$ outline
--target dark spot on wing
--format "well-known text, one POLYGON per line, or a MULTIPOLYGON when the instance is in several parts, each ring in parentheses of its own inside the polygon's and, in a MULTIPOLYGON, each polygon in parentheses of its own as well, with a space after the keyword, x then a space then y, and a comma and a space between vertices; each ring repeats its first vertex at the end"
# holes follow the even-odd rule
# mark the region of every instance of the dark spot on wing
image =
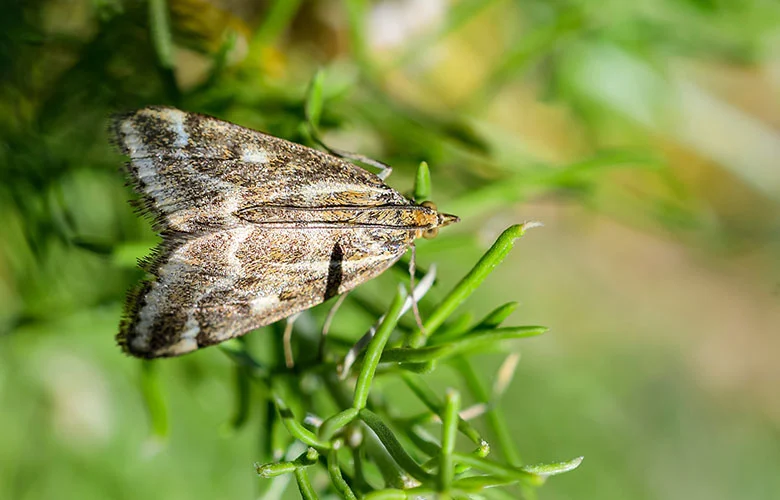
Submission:
POLYGON ((342 283, 343 277, 343 270, 344 252, 339 242, 336 242, 331 253, 324 297, 324 301, 338 294, 338 291, 342 283))

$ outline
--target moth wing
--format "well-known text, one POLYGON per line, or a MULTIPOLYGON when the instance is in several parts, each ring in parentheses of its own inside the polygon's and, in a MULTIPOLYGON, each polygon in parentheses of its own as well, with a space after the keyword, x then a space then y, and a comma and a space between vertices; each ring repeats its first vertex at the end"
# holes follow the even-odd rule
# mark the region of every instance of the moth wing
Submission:
POLYGON ((243 208, 267 205, 300 207, 406 205, 410 202, 371 173, 353 164, 323 152, 211 117, 164 107, 150 107, 116 117, 112 123, 112 132, 122 152, 130 157, 129 170, 137 191, 142 195, 145 207, 155 215, 157 228, 196 233, 204 228, 230 228, 240 224, 232 214, 243 208))
POLYGON ((319 304, 334 295, 345 292, 381 273, 400 258, 412 242, 411 231, 364 228, 326 228, 299 230, 284 228, 263 228, 248 224, 241 227, 184 238, 162 251, 154 280, 146 281, 131 301, 118 338, 125 351, 136 356, 150 358, 179 355, 238 336, 319 304))

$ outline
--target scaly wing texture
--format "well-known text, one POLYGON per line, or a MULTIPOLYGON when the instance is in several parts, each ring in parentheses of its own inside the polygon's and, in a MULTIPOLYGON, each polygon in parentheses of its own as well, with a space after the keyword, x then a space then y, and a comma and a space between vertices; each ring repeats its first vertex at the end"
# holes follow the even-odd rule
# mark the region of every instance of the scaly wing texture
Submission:
POLYGON ((413 240, 413 234, 408 230, 319 228, 314 229, 262 228, 248 224, 243 226, 182 240, 158 267, 156 279, 145 283, 121 329, 119 340, 128 353, 145 358, 179 355, 238 336, 318 304, 331 297, 349 290, 381 273, 401 257, 413 240))
POLYGON ((156 217, 156 228, 195 233, 204 229, 235 227, 237 220, 231 215, 242 208, 267 205, 304 207, 406 205, 410 202, 371 173, 340 159, 313 149, 210 117, 163 107, 151 107, 114 118, 112 125, 113 133, 122 151, 130 157, 129 171, 136 184, 136 189, 144 198, 144 204, 156 217))
POLYGON ((314 227, 303 224, 272 227, 263 223, 261 207, 318 208, 336 206, 408 206, 410 202, 369 172, 327 154, 213 118, 168 108, 148 108, 115 118, 112 128, 121 150, 130 157, 129 171, 146 206, 156 217, 156 227, 162 231, 163 241, 144 266, 153 275, 130 298, 117 340, 128 353, 141 357, 175 356, 237 336, 310 307, 378 275, 399 259, 414 239, 413 230, 361 227, 314 227), (239 210, 252 209, 258 220, 247 220, 247 212, 240 218, 239 210))

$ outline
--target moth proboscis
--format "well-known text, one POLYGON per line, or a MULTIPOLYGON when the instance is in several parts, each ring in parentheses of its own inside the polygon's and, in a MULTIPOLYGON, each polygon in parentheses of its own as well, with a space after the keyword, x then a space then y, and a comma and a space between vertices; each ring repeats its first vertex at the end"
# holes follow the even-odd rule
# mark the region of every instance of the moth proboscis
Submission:
POLYGON ((440 213, 432 203, 416 204, 382 182, 378 176, 333 155, 211 117, 166 107, 149 107, 113 118, 111 131, 122 152, 130 158, 127 169, 143 208, 154 216, 154 224, 163 241, 141 265, 151 275, 130 295, 117 339, 126 354, 146 358, 178 356, 241 335, 314 306, 379 275, 397 261, 419 236, 434 236, 438 228, 459 221, 456 216, 440 213))

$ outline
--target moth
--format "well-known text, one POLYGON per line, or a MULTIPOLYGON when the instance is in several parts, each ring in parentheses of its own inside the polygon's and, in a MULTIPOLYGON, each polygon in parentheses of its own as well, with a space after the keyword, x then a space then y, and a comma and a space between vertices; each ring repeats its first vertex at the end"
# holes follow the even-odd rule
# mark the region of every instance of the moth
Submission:
POLYGON ((401 257, 419 236, 434 236, 439 228, 460 220, 455 216, 439 212, 432 203, 416 204, 385 184, 378 176, 336 156, 211 117, 166 107, 150 107, 114 117, 110 129, 121 151, 130 158, 127 169, 142 209, 151 214, 162 241, 140 265, 150 276, 129 294, 117 341, 126 353, 141 358, 173 357, 225 341, 314 306, 381 274, 401 257))

